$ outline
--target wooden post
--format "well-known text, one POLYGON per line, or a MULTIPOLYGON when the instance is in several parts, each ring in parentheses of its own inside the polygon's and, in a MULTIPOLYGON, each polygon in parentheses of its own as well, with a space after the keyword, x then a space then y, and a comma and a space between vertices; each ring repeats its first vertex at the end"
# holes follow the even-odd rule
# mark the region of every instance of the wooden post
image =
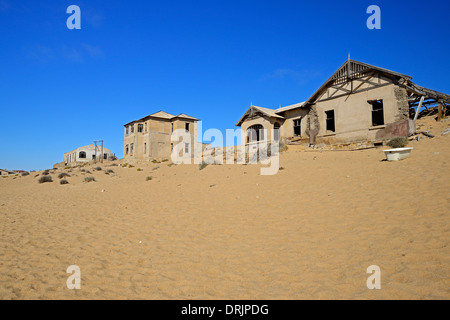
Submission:
POLYGON ((418 106, 416 112, 414 119, 414 121, 416 121, 420 112, 420 110, 422 106, 423 102, 425 98, 425 96, 422 96, 421 98, 418 106))
POLYGON ((440 101, 438 103, 438 117, 437 121, 441 121, 442 119, 442 113, 443 103, 444 102, 440 101))

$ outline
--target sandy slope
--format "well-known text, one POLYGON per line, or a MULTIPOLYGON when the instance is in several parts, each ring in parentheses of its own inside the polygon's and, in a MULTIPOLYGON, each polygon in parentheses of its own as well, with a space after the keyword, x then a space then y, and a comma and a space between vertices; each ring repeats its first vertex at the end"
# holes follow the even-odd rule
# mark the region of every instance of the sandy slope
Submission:
POLYGON ((449 203, 450 135, 443 136, 439 133, 450 126, 450 120, 437 124, 425 118, 421 131, 431 126, 436 138, 410 143, 415 148, 411 158, 398 162, 385 162, 381 149, 358 151, 308 151, 292 145, 281 157, 282 170, 276 176, 261 176, 257 165, 233 165, 209 166, 200 172, 197 165, 168 167, 167 163, 144 165, 141 173, 136 168, 106 167, 92 174, 98 182, 84 183, 85 174, 74 168, 68 185, 60 185, 56 174, 52 175, 55 183, 38 184, 36 176, 0 179, 0 299, 323 299, 450 299, 449 203), (82 290, 69 290, 66 286, 68 265, 77 265, 81 268, 82 290), (382 290, 368 290, 366 268, 371 265, 381 266, 382 290), (106 175, 104 169, 112 169, 116 174, 106 175), (153 176, 153 180, 146 181, 146 176, 153 176))

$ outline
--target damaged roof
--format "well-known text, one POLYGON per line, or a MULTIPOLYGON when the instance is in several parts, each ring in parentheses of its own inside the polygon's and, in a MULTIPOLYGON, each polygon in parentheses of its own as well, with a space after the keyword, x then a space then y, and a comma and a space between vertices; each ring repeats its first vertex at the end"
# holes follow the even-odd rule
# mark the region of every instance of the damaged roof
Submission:
POLYGON ((145 121, 152 118, 163 119, 167 120, 182 119, 197 121, 199 121, 199 119, 190 116, 183 113, 176 116, 166 112, 162 111, 158 111, 158 112, 152 114, 138 120, 135 120, 128 123, 123 126, 127 126, 134 123, 141 122, 145 121))

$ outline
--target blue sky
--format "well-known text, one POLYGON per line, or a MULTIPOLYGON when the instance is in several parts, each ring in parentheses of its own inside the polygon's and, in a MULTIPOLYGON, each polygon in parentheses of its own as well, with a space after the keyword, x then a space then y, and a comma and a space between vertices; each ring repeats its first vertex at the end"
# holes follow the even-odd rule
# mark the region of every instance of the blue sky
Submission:
POLYGON ((217 128, 223 131, 233 127, 252 102, 256 105, 275 108, 304 101, 346 60, 349 51, 353 59, 410 75, 417 84, 450 94, 449 74, 450 30, 447 17, 450 11, 449 1, 251 1, 241 0, 175 1, 21 0, 0 0, 0 80, 1 136, 0 168, 34 170, 48 168, 62 160, 63 153, 100 139, 119 157, 123 157, 123 124, 161 110, 174 114, 185 113, 203 120, 203 129, 217 128), (67 30, 67 7, 73 3, 81 8, 81 30, 67 30), (381 30, 368 30, 366 8, 373 3, 381 8, 381 30))

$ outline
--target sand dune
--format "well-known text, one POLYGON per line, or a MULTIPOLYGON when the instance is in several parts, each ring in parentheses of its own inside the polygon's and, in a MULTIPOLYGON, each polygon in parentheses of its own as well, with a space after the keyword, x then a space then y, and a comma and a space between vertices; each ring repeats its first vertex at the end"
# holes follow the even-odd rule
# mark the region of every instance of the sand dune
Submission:
POLYGON ((383 148, 359 151, 315 151, 292 145, 279 159, 284 170, 273 176, 260 176, 259 165, 211 165, 200 171, 197 165, 182 165, 169 167, 167 163, 140 165, 141 169, 102 165, 102 171, 93 171, 93 166, 84 167, 90 174, 82 173, 79 168, 71 170, 68 185, 60 185, 57 174, 70 171, 61 169, 52 174, 54 182, 39 184, 35 176, 0 178, 0 299, 450 299, 449 209, 450 135, 440 136, 441 131, 450 127, 450 121, 435 123, 430 118, 421 120, 422 130, 431 129, 436 138, 410 142, 414 149, 411 158, 397 162, 384 162, 383 148), (81 269, 82 290, 68 290, 66 268, 77 264, 81 269), (366 268, 377 264, 381 269, 381 290, 368 290, 366 268), (97 182, 83 183, 86 176, 94 176, 97 182), (105 169, 112 169, 115 174, 105 175, 105 169))

